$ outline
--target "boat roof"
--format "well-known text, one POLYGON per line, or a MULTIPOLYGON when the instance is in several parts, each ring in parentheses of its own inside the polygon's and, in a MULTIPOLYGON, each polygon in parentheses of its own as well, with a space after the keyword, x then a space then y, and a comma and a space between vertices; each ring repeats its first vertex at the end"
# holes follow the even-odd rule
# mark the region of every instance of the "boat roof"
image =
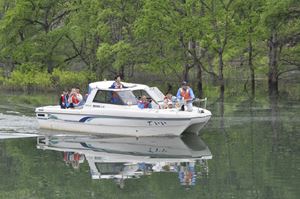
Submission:
MULTIPOLYGON (((91 90, 95 89, 108 90, 121 90, 119 89, 110 88, 114 81, 97 81, 99 82, 94 82, 89 84, 89 89, 91 90)), ((149 86, 143 84, 139 84, 133 83, 122 82, 123 85, 129 88, 122 88, 122 90, 134 90, 145 89, 149 89, 149 86)))

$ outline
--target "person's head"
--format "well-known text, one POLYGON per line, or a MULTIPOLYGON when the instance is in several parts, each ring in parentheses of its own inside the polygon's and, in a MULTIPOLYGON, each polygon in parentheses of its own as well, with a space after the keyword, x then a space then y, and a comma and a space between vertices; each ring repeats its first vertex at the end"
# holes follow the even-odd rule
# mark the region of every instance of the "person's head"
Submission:
POLYGON ((144 95, 141 97, 141 101, 146 102, 147 101, 147 97, 144 95))
POLYGON ((168 108, 173 108, 173 104, 170 100, 167 104, 168 108))
POLYGON ((75 87, 76 93, 80 93, 80 89, 77 87, 76 89, 75 87))
POLYGON ((166 96, 167 99, 172 100, 172 94, 168 93, 166 96))
POLYGON ((185 81, 184 80, 181 84, 181 86, 185 91, 188 87, 187 82, 185 81))
POLYGON ((121 82, 121 77, 122 76, 118 75, 116 76, 115 76, 114 80, 119 83, 121 82))

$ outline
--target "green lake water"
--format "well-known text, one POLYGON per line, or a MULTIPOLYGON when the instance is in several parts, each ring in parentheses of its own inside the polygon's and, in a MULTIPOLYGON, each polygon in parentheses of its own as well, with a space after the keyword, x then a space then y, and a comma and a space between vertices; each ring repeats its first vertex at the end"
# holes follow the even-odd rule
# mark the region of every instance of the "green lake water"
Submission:
MULTIPOLYGON (((208 159, 199 161, 195 166, 194 183, 187 185, 180 182, 179 172, 162 171, 143 175, 136 179, 125 179, 121 188, 116 180, 110 179, 92 179, 90 166, 85 159, 78 167, 68 163, 64 159, 65 152, 56 150, 43 150, 37 148, 37 138, 0 139, 0 198, 6 199, 11 198, 36 198, 40 199, 57 198, 157 198, 201 198, 230 199, 234 198, 241 199, 247 198, 282 199, 299 199, 300 193, 300 101, 288 99, 274 99, 256 100, 225 98, 223 102, 219 100, 209 101, 207 107, 213 115, 210 121, 201 131, 199 137, 209 149, 212 156, 208 159)), ((37 122, 34 117, 34 108, 39 105, 54 104, 57 97, 49 95, 6 94, 0 94, 0 133, 13 134, 27 133, 34 135, 43 133, 38 128, 37 122)))

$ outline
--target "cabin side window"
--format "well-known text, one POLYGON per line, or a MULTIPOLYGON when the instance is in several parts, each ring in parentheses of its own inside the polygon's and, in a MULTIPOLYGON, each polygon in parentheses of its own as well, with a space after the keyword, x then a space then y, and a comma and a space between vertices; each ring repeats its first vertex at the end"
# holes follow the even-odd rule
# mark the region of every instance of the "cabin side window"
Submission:
POLYGON ((141 96, 145 95, 147 98, 147 99, 151 99, 150 95, 144 90, 134 90, 133 93, 138 100, 142 97, 141 96))
POLYGON ((119 105, 124 105, 124 104, 120 98, 117 92, 113 91, 98 90, 93 100, 93 102, 98 103, 114 104, 119 105))

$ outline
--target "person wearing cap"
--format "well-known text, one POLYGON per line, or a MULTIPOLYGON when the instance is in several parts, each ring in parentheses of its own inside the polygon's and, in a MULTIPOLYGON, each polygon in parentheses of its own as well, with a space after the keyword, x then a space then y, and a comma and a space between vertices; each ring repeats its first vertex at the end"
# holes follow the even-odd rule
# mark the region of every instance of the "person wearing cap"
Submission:
POLYGON ((181 101, 182 106, 181 107, 182 110, 184 110, 184 105, 186 105, 187 109, 187 111, 192 111, 192 102, 195 97, 194 94, 193 89, 188 86, 186 81, 183 81, 180 88, 179 88, 177 93, 176 96, 179 101, 181 101))

